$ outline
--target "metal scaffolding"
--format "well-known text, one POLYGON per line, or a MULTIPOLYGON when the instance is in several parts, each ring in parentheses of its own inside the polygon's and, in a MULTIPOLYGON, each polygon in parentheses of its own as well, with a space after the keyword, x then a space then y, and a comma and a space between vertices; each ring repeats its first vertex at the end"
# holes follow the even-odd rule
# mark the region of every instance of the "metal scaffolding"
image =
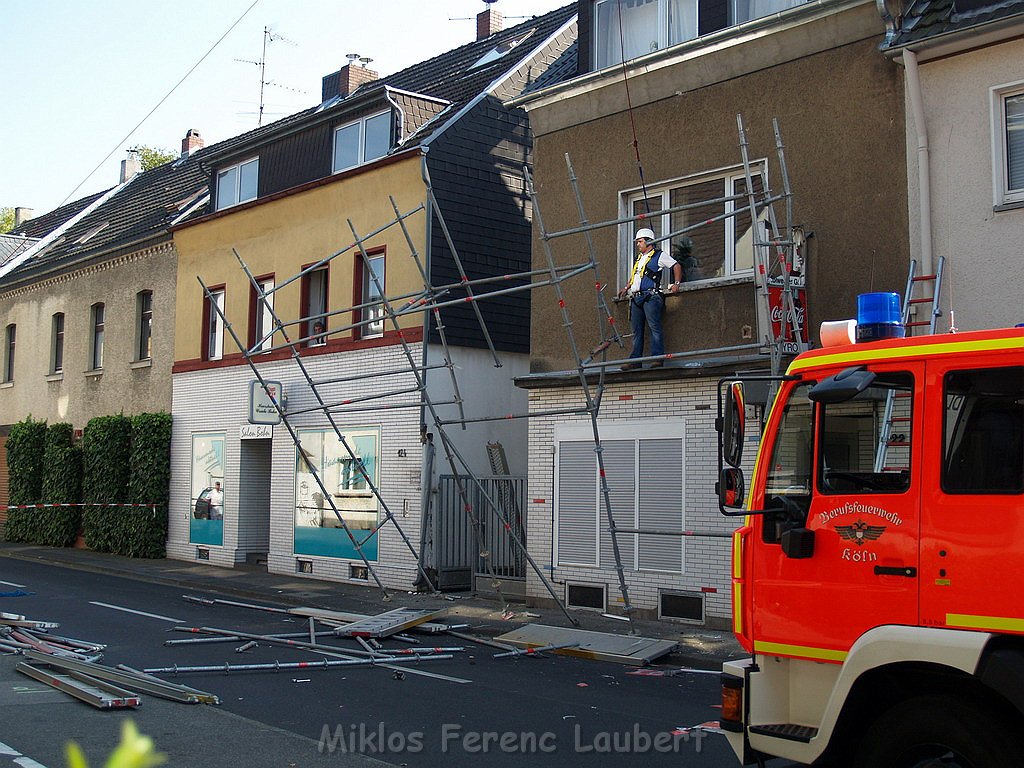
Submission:
MULTIPOLYGON (((423 519, 418 551, 339 423, 339 415, 399 408, 420 408, 420 437, 425 447, 425 464, 433 462, 434 434, 456 483, 458 498, 466 512, 492 587, 507 610, 501 577, 494 571, 483 533, 485 514, 508 533, 513 548, 573 624, 579 624, 527 548, 521 526, 507 516, 509 505, 485 488, 448 431, 452 428, 464 430, 468 424, 523 418, 586 414, 591 424, 600 489, 626 619, 633 613, 619 545, 619 535, 720 536, 715 532, 653 530, 617 527, 606 473, 598 417, 609 367, 621 363, 607 358, 609 348, 624 345, 605 295, 592 235, 596 229, 636 225, 635 215, 594 223, 588 220, 572 162, 566 154, 566 167, 579 218, 578 226, 556 231, 547 230, 530 170, 524 168, 524 179, 539 234, 544 267, 512 274, 470 278, 434 193, 424 157, 422 169, 426 201, 403 213, 390 195, 393 218, 368 233, 360 233, 349 219, 352 242, 265 291, 239 252, 233 251, 272 327, 250 347, 245 344, 201 277, 197 277, 207 299, 279 415, 307 469, 369 575, 387 598, 388 591, 363 547, 385 526, 392 526, 415 561, 420 584, 437 590, 422 557, 427 520, 423 519), (582 398, 578 406, 521 413, 467 414, 442 317, 444 309, 469 304, 495 367, 503 366, 480 308, 482 302, 543 287, 552 287, 582 398), (349 307, 291 319, 279 317, 270 296, 346 254, 357 254, 368 264, 370 241, 393 227, 399 227, 423 285, 419 290, 388 296, 380 276, 372 268, 367 270, 378 298, 349 307), (325 420, 378 504, 381 518, 370 530, 352 528, 302 445, 293 420, 313 413, 325 420), (311 374, 307 357, 300 352, 307 344, 382 322, 389 323, 404 363, 357 374, 319 378, 311 374), (288 409, 274 394, 258 365, 263 353, 286 349, 315 402, 310 408, 288 409), (439 225, 460 280, 436 286, 406 224, 420 214, 439 225), (594 288, 594 337, 585 345, 579 339, 562 284, 579 278, 589 279, 594 288), (441 351, 441 362, 428 362, 426 333, 419 359, 402 328, 402 317, 420 313, 427 328, 431 320, 441 351), (588 257, 580 263, 558 264, 551 248, 552 240, 582 235, 588 257), (436 400, 426 382, 429 371, 446 371, 452 394, 436 400), (376 386, 368 394, 348 395, 345 387, 369 380, 379 385, 393 376, 411 380, 408 385, 376 386), (475 509, 470 499, 470 487, 479 493, 484 509, 475 509), (456 406, 458 417, 442 418, 441 406, 456 406), (355 318, 328 328, 328 318, 355 318), (315 319, 325 321, 322 329, 309 332, 315 319), (265 347, 279 337, 283 343, 265 347)), ((762 217, 771 223, 772 239, 754 238, 754 260, 758 293, 767 302, 769 284, 781 285, 789 331, 764 335, 755 343, 700 351, 703 355, 751 349, 771 352, 773 373, 779 369, 788 334, 802 340, 793 300, 794 241, 790 189, 778 126, 774 129, 784 192, 772 195, 764 172, 755 186, 742 121, 737 115, 746 185, 745 194, 688 204, 646 214, 646 218, 713 204, 734 203, 731 211, 658 237, 664 242, 702 226, 747 212, 755 232, 762 217), (772 205, 783 200, 786 207, 785 231, 780 230, 772 205), (769 248, 778 256, 772 260, 763 256, 769 248)), ((679 358, 698 353, 674 351, 660 359, 679 358)))

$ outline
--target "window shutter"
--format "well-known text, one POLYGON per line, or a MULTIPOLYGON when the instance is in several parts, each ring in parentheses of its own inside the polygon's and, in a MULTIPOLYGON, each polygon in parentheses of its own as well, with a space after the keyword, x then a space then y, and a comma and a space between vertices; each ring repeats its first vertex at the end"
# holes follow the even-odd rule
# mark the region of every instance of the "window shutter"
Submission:
POLYGON ((557 559, 559 565, 597 565, 597 525, 595 488, 596 478, 596 459, 593 442, 562 441, 558 443, 556 516, 557 524, 557 559))
MULTIPOLYGON (((632 440, 603 441, 603 454, 611 504, 616 527, 636 528, 636 441, 632 440)), ((600 505, 598 522, 601 532, 601 567, 615 568, 615 561, 611 537, 607 529, 607 512, 603 496, 598 488, 600 505)), ((635 570, 636 534, 618 534, 617 538, 623 567, 628 570, 635 570)), ((644 471, 641 467, 641 487, 644 483, 644 471)))
MULTIPOLYGON (((683 439, 672 439, 641 440, 639 450, 640 466, 649 470, 642 474, 639 491, 639 528, 683 531, 684 490, 683 485, 683 439)), ((643 570, 658 570, 678 573, 683 571, 683 536, 639 535, 639 568, 643 570)))

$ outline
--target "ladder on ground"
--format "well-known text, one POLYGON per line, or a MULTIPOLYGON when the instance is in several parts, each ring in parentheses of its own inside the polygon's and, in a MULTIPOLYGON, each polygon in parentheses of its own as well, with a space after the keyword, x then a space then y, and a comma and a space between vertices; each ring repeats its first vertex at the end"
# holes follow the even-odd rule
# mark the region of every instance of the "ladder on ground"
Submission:
MULTIPOLYGON (((934 334, 938 317, 942 314, 939 302, 944 262, 944 257, 939 257, 935 273, 928 275, 917 275, 917 260, 911 260, 902 306, 902 321, 909 334, 910 329, 927 326, 929 334, 934 334), (918 283, 933 282, 930 296, 913 298, 914 287, 918 283), (928 320, 911 320, 912 311, 928 304, 928 320)), ((910 432, 901 433, 894 430, 899 425, 906 425, 909 429, 912 417, 904 415, 894 415, 895 407, 898 400, 911 397, 909 393, 900 393, 890 390, 887 395, 875 457, 874 472, 897 471, 909 468, 901 465, 887 466, 888 449, 892 447, 910 447, 910 432)))

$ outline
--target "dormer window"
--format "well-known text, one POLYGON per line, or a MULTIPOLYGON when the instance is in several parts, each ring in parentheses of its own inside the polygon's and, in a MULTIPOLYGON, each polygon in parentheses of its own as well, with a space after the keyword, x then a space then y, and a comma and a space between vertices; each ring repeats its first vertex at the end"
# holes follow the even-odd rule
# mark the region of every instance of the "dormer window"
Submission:
POLYGON ((492 48, 473 64, 468 69, 474 69, 486 66, 503 57, 529 37, 532 33, 532 31, 518 37, 507 40, 492 48))
POLYGON ((217 175, 217 209, 221 210, 257 198, 259 159, 253 158, 219 171, 217 175))
POLYGON ((334 131, 333 172, 339 172, 385 156, 389 152, 391 141, 391 111, 384 111, 339 127, 334 131))

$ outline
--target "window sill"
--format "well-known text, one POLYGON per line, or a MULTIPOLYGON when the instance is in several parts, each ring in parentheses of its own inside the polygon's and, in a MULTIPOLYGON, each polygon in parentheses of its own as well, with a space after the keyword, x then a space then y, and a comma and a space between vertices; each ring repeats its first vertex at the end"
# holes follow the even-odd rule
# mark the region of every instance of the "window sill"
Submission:
POLYGON ((993 208, 993 212, 998 213, 1007 211, 1024 209, 1024 200, 1018 201, 1006 202, 1002 204, 996 205, 993 208))
POLYGON ((98 378, 102 377, 104 371, 102 368, 86 371, 85 374, 86 378, 98 378))
POLYGON ((58 382, 64 380, 64 375, 62 371, 47 375, 44 379, 48 382, 58 382))
POLYGON ((4 382, 0 383, 0 389, 4 389, 13 388, 14 386, 14 381, 7 381, 9 382, 4 382))
POLYGON ((135 361, 130 363, 130 369, 135 370, 149 368, 152 366, 152 359, 146 359, 144 360, 135 361))
MULTIPOLYGON (((680 284, 675 294, 669 294, 666 290, 663 294, 667 297, 669 297, 695 291, 718 288, 755 282, 753 275, 741 275, 719 278, 715 278, 680 284)), ((616 303, 628 302, 628 298, 616 296, 613 300, 616 303)))

